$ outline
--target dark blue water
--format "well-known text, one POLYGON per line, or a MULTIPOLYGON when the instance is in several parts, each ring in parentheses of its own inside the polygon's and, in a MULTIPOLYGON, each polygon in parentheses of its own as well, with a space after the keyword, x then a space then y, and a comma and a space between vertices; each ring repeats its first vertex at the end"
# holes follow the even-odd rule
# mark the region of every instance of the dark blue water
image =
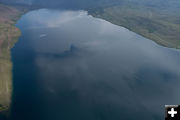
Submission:
POLYGON ((21 29, 22 34, 12 51, 14 88, 13 92, 12 113, 11 120, 160 120, 164 119, 164 104, 180 104, 180 99, 179 95, 180 91, 180 51, 162 47, 149 40, 138 35, 122 27, 117 26, 101 19, 94 18, 90 16, 84 11, 64 11, 42 9, 29 12, 18 21, 17 26, 21 29))

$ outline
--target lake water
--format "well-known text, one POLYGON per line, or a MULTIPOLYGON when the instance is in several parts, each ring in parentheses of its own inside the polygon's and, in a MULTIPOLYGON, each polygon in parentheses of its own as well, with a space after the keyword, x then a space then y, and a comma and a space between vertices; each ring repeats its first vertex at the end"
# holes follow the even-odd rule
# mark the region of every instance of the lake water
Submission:
POLYGON ((164 120, 164 104, 180 104, 180 54, 178 50, 163 47, 122 27, 114 25, 104 20, 95 18, 87 14, 87 11, 70 11, 41 9, 32 11, 22 16, 16 25, 21 29, 22 34, 18 41, 12 50, 14 91, 13 95, 12 110, 12 119, 15 120, 164 120))

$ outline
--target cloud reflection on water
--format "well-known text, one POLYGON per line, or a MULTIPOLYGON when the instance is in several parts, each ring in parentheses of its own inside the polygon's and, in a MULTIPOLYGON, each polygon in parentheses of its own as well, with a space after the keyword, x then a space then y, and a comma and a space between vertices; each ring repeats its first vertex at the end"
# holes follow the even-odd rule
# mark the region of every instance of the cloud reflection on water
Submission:
POLYGON ((18 49, 27 50, 31 52, 33 51, 35 61, 33 64, 38 68, 36 78, 42 89, 43 95, 41 95, 47 106, 47 112, 52 120, 63 119, 72 120, 73 118, 77 120, 117 120, 121 119, 126 120, 140 120, 138 119, 155 120, 164 119, 164 104, 180 104, 180 99, 175 93, 180 93, 179 84, 180 73, 179 62, 180 59, 178 51, 174 51, 170 49, 162 47, 124 28, 112 24, 103 20, 94 18, 90 16, 84 11, 59 11, 43 9, 41 10, 33 11, 23 16, 17 25, 23 30, 23 34, 19 43, 24 45, 23 47, 17 46, 18 49), (41 41, 39 37, 42 34, 47 34, 41 41))

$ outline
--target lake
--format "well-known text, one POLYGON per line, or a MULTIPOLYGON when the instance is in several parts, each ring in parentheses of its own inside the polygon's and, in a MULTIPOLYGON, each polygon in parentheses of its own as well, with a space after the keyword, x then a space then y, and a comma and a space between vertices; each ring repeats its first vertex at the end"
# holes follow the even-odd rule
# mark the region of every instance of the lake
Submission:
POLYGON ((110 23, 104 20, 92 17, 85 11, 58 10, 45 9, 41 9, 27 12, 17 23, 17 25, 23 33, 12 50, 13 72, 13 92, 11 116, 13 120, 160 120, 164 119, 164 104, 180 104, 180 99, 179 95, 180 91, 180 54, 179 50, 163 47, 158 45, 154 42, 124 28, 110 23))

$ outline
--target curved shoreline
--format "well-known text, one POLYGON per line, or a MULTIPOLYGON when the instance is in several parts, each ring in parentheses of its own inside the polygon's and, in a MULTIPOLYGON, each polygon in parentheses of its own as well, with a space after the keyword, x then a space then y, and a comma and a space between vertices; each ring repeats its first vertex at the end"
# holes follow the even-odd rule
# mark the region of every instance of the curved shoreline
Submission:
POLYGON ((115 6, 113 7, 105 8, 94 10, 90 10, 88 13, 94 17, 103 19, 108 21, 112 23, 113 24, 124 27, 131 31, 136 33, 144 37, 153 41, 162 46, 170 48, 180 49, 180 44, 179 40, 180 36, 178 33, 180 32, 180 24, 176 23, 175 20, 179 20, 178 15, 170 17, 172 16, 168 15, 171 13, 165 14, 165 12, 160 10, 158 11, 154 11, 149 9, 139 8, 138 7, 133 9, 127 6, 115 6))

